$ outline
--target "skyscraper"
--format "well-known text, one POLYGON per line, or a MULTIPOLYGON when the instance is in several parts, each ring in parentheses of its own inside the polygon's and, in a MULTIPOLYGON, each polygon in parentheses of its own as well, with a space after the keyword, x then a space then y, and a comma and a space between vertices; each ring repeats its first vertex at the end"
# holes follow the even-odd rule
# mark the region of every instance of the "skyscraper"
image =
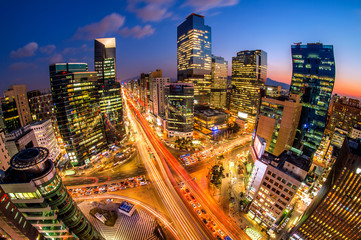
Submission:
POLYGON ((291 93, 299 94, 303 103, 302 111, 295 140, 293 146, 301 151, 308 156, 312 156, 317 149, 321 141, 325 129, 328 109, 331 98, 335 80, 335 65, 333 49, 333 45, 324 45, 321 43, 309 43, 305 45, 298 44, 291 47, 292 54, 293 68, 292 82, 290 88, 291 93))
POLYGON ((300 220, 290 232, 291 238, 289 239, 296 240, 317 239, 321 240, 332 239, 342 239, 349 240, 360 239, 361 233, 361 223, 360 214, 361 208, 360 204, 361 194, 360 188, 361 178, 361 142, 346 138, 341 148, 335 151, 333 155, 337 156, 336 160, 328 176, 326 181, 312 203, 304 213, 300 220))
POLYGON ((211 90, 210 105, 214 107, 222 108, 226 108, 227 89, 228 67, 228 62, 223 59, 225 58, 212 55, 212 66, 211 83, 212 81, 211 90))
POLYGON ((106 139, 102 115, 100 111, 97 78, 97 72, 87 72, 87 64, 83 63, 58 63, 50 65, 50 80, 55 112, 58 122, 59 130, 62 137, 64 145, 71 163, 74 165, 79 166, 86 164, 97 154, 102 152, 106 146, 106 139))
POLYGON ((192 138, 193 134, 194 112, 194 89, 193 84, 189 83, 167 83, 165 86, 166 112, 166 128, 168 133, 168 137, 192 138))
POLYGON ((204 24, 204 16, 192 13, 192 14, 188 16, 184 22, 177 27, 177 60, 178 82, 183 82, 194 83, 194 94, 195 104, 209 104, 211 89, 211 65, 212 61, 211 52, 211 27, 204 24))
POLYGON ((150 108, 152 113, 158 116, 165 116, 165 91, 164 93, 165 84, 170 82, 170 78, 158 77, 156 78, 151 78, 149 79, 150 83, 150 103, 148 103, 152 106, 150 108))
POLYGON ((75 236, 83 240, 102 240, 102 237, 83 214, 67 191, 52 161, 48 159, 49 151, 45 148, 37 147, 39 148, 29 148, 22 151, 13 156, 10 162, 11 166, 6 172, 4 178, 2 179, 1 186, 10 199, 25 216, 24 222, 28 221, 34 226, 46 237, 50 236, 55 239, 64 238, 71 238, 75 236))
POLYGON ((120 140, 123 134, 123 110, 121 94, 121 87, 120 83, 116 81, 116 43, 115 38, 99 38, 94 40, 94 64, 97 74, 100 98, 100 108, 105 121, 107 138, 109 143, 113 143, 118 140, 120 140))
POLYGON ((235 88, 232 94, 231 109, 232 114, 244 120, 247 120, 247 125, 248 131, 253 131, 256 125, 256 119, 259 108, 261 95, 260 92, 264 85, 267 77, 267 53, 262 50, 253 50, 251 51, 247 50, 238 52, 236 57, 232 57, 232 84, 235 88))
POLYGON ((4 92, 5 101, 2 105, 3 112, 6 131, 9 132, 18 128, 26 125, 32 121, 32 117, 31 119, 29 104, 27 96, 27 90, 25 85, 12 85, 8 90, 4 92))

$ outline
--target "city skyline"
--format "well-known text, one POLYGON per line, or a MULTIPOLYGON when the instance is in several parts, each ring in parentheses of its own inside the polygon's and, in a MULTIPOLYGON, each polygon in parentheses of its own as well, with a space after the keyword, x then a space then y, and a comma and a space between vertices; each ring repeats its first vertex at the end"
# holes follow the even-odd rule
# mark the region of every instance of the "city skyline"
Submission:
MULTIPOLYGON (((65 20, 56 16, 51 9, 56 9, 56 2, 45 5, 41 3, 23 4, 16 8, 5 2, 5 8, 9 10, 2 16, 4 22, 12 22, 3 26, 6 37, 0 40, 7 47, 0 50, 0 59, 4 63, 0 69, 2 91, 12 84, 26 84, 29 90, 40 88, 49 88, 48 73, 48 63, 63 62, 84 62, 89 64, 89 69, 93 71, 93 38, 116 37, 118 49, 117 78, 123 80, 157 68, 162 68, 166 77, 176 78, 176 27, 192 12, 204 15, 206 19, 206 24, 212 27, 212 53, 224 57, 228 62, 239 51, 245 50, 262 49, 268 53, 268 77, 274 80, 290 84, 292 75, 291 45, 296 42, 320 42, 334 46, 336 67, 336 81, 334 93, 360 98, 360 88, 357 83, 360 72, 357 67, 359 62, 357 56, 360 50, 356 47, 361 37, 357 24, 361 19, 361 4, 355 1, 349 1, 349 4, 321 1, 312 4, 312 10, 307 3, 301 6, 296 3, 270 3, 263 1, 252 3, 233 1, 191 1, 176 2, 171 0, 157 1, 148 0, 124 3, 112 2, 102 8, 96 8, 78 3, 66 12, 70 15, 80 11, 90 11, 80 19, 65 20), (250 15, 256 10, 261 17, 250 15), (61 31, 54 25, 64 25, 61 31), (37 25, 35 29, 29 25, 37 25), (21 19, 14 17, 21 15, 21 19), (245 21, 251 17, 252 21, 245 21), (28 11, 30 6, 33 11, 28 11), (26 24, 22 19, 27 19, 26 24)), ((231 75, 229 63, 228 75, 231 75)))

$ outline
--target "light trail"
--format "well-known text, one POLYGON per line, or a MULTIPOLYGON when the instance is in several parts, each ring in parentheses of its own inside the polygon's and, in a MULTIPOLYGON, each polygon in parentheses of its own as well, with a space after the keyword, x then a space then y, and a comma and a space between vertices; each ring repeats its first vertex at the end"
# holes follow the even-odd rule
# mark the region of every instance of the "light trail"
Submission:
MULTIPOLYGON (((125 105, 128 113, 128 117, 134 129, 137 129, 136 142, 140 154, 153 182, 155 187, 170 215, 181 238, 186 240, 191 239, 209 239, 209 236, 198 226, 198 222, 193 218, 175 190, 174 190, 173 186, 167 177, 163 164, 157 164, 163 174, 165 181, 163 179, 152 159, 149 157, 148 148, 153 148, 153 146, 147 137, 142 127, 139 126, 140 122, 134 120, 132 115, 126 102, 125 105)), ((157 162, 161 163, 160 156, 157 155, 157 151, 153 149, 154 156, 157 162)))

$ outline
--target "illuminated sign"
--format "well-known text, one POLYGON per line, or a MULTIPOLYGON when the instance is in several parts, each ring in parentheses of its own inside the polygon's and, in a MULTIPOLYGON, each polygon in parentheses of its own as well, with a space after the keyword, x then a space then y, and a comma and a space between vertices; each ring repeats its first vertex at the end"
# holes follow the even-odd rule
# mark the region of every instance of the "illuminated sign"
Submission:
POLYGON ((263 154, 265 150, 266 145, 266 141, 262 138, 257 135, 254 142, 254 147, 253 145, 257 158, 259 159, 263 154))
POLYGON ((357 168, 356 170, 356 174, 360 174, 361 172, 361 168, 357 168))
POLYGON ((242 119, 247 119, 248 115, 247 113, 239 112, 238 113, 238 117, 242 119))

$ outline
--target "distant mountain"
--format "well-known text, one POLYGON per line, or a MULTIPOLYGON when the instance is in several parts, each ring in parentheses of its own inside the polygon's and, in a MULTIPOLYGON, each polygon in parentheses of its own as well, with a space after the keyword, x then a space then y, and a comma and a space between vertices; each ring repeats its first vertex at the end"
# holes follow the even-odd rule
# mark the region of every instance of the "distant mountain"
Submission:
POLYGON ((282 89, 289 90, 290 86, 289 84, 284 83, 273 80, 269 78, 268 77, 265 84, 267 85, 274 86, 281 86, 282 89))

